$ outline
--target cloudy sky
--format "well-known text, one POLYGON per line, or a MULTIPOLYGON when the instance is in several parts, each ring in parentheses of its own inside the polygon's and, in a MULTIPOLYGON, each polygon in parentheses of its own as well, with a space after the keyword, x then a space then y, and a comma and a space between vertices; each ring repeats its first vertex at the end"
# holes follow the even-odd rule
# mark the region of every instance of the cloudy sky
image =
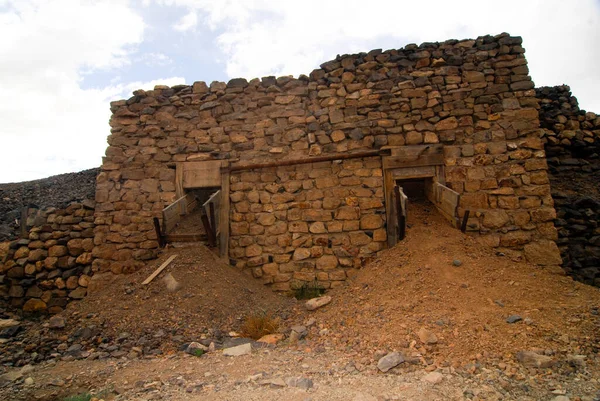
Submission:
POLYGON ((128 97, 137 88, 150 89, 157 83, 170 85, 244 77, 248 79, 270 75, 292 75, 307 74, 321 63, 341 54, 402 47, 410 43, 468 38, 505 32, 523 37, 531 74, 537 86, 569 84, 583 109, 600 112, 600 0, 407 1, 321 0, 290 1, 281 0, 0 0, 0 183, 34 179, 99 166, 106 146, 110 101, 128 97))

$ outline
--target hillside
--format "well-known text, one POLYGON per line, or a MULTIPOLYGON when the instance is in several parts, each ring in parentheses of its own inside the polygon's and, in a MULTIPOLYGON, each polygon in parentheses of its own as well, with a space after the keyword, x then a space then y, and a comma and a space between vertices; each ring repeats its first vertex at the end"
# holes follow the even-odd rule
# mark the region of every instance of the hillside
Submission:
POLYGON ((63 174, 37 180, 15 183, 8 183, 0 184, 0 241, 13 239, 17 234, 19 226, 14 222, 20 218, 20 211, 22 207, 27 206, 38 208, 44 208, 49 207, 62 208, 75 201, 81 201, 85 199, 94 199, 96 184, 95 180, 99 170, 95 168, 78 172, 63 174))

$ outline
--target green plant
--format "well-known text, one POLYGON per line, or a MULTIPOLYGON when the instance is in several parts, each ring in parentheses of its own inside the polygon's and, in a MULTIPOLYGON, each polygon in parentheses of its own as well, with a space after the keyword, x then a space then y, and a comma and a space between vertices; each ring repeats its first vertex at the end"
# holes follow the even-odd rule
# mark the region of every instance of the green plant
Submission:
POLYGON ((279 328, 280 323, 279 318, 273 316, 272 314, 265 311, 259 311, 245 317, 241 329, 242 336, 256 340, 257 340, 266 335, 276 333, 279 328))
POLYGON ((320 296, 325 293, 325 289, 320 287, 316 280, 310 283, 308 282, 303 283, 302 286, 295 289, 293 294, 296 299, 301 300, 305 300, 315 298, 320 296))
POLYGON ((199 357, 201 357, 204 353, 205 352, 201 349, 196 349, 193 351, 193 355, 199 357))
POLYGON ((77 395, 69 396, 63 399, 63 401, 90 401, 92 398, 92 394, 91 394, 88 392, 84 393, 82 393, 77 395))

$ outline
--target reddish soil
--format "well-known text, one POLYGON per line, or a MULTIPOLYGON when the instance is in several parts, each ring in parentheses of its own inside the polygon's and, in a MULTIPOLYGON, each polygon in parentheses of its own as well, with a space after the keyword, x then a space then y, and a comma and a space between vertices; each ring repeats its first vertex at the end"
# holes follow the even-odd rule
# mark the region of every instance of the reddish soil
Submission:
POLYGON ((597 354, 600 346, 600 321, 597 315, 600 304, 600 292, 598 288, 587 286, 561 274, 561 269, 540 267, 499 255, 451 226, 429 206, 412 203, 409 208, 407 238, 394 248, 383 252, 378 259, 366 266, 346 287, 330 291, 333 300, 331 304, 313 314, 306 313, 306 318, 313 316, 332 333, 325 337, 313 336, 313 346, 329 345, 357 349, 371 354, 377 350, 402 350, 422 357, 423 361, 437 365, 461 365, 487 357, 511 357, 517 352, 524 349, 561 350, 574 354, 597 354), (422 327, 431 330, 438 338, 438 344, 423 345, 417 334, 422 327), (511 324, 505 322, 509 315, 520 315, 524 320, 511 324), (452 265, 455 259, 462 263, 459 267, 452 265))

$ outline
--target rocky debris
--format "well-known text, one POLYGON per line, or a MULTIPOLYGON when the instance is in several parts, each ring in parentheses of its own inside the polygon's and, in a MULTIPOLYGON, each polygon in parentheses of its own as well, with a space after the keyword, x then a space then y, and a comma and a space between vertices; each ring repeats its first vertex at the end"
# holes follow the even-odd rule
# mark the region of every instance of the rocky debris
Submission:
POLYGON ((438 341, 438 339, 435 333, 434 333, 430 330, 424 327, 420 328, 417 334, 419 338, 422 343, 431 345, 432 344, 436 344, 438 341))
POLYGON ((190 355, 199 356, 209 351, 209 347, 197 342, 192 342, 185 348, 185 352, 190 355))
POLYGON ((298 325, 294 325, 296 326, 292 326, 290 332, 289 337, 289 341, 293 343, 294 343, 306 337, 308 333, 306 326, 298 325))
POLYGON ((274 345, 281 341, 285 340, 285 335, 280 333, 275 333, 277 334, 269 334, 264 336, 257 340, 257 342, 262 343, 264 343, 274 345))
POLYGON ((532 351, 521 351, 516 354, 516 359, 524 365, 524 366, 540 368, 549 368, 555 364, 555 360, 550 356, 542 355, 532 351))
POLYGON ((313 382, 311 379, 303 377, 290 377, 285 380, 285 383, 290 387, 294 387, 302 389, 307 390, 313 387, 313 382))
POLYGON ((452 264, 454 265, 452 266, 458 267, 462 266, 462 261, 461 261, 457 259, 456 259, 454 260, 453 260, 452 264))
POLYGON ((511 324, 519 322, 523 320, 521 316, 517 315, 511 315, 507 317, 506 320, 507 323, 511 324))
MULTIPOLYGON (((31 211, 45 209, 50 207, 60 209, 67 207, 70 203, 83 201, 87 199, 95 199, 96 177, 100 169, 96 168, 74 173, 63 174, 38 180, 16 183, 0 184, 0 242, 17 238, 19 234, 19 226, 17 222, 20 218, 21 207, 30 206, 31 211)), ((35 221, 34 217, 31 222, 35 221)))
POLYGON ((572 95, 569 86, 563 85, 554 87, 542 87, 536 89, 536 96, 540 101, 539 117, 547 160, 556 216, 554 224, 558 230, 558 242, 565 271, 579 280, 589 284, 600 286, 600 243, 597 230, 600 219, 600 188, 597 184, 600 180, 600 121, 597 114, 580 109, 577 99, 572 95))
POLYGON ((313 311, 326 305, 330 303, 332 299, 331 296, 320 296, 322 297, 313 298, 309 300, 305 303, 305 306, 308 311, 313 311))
POLYGON ((173 277, 172 273, 169 273, 164 276, 162 280, 165 285, 167 290, 171 292, 175 292, 181 288, 181 284, 173 277))
POLYGON ((62 329, 65 327, 66 323, 64 317, 55 315, 48 319, 48 327, 51 329, 62 329))
POLYGON ((242 344, 234 347, 226 348, 223 351, 223 355, 228 356, 238 356, 247 355, 251 353, 252 351, 252 345, 249 343, 245 343, 247 344, 242 344))
POLYGON ((398 352, 392 352, 379 359, 378 364, 377 362, 377 367, 380 371, 384 373, 397 366, 405 361, 404 356, 398 352))
POLYGON ((443 379, 443 374, 439 372, 429 372, 421 379, 424 381, 432 384, 436 384, 440 383, 443 379))
POLYGON ((20 322, 18 320, 14 319, 0 319, 0 329, 2 329, 10 327, 18 326, 20 322))

